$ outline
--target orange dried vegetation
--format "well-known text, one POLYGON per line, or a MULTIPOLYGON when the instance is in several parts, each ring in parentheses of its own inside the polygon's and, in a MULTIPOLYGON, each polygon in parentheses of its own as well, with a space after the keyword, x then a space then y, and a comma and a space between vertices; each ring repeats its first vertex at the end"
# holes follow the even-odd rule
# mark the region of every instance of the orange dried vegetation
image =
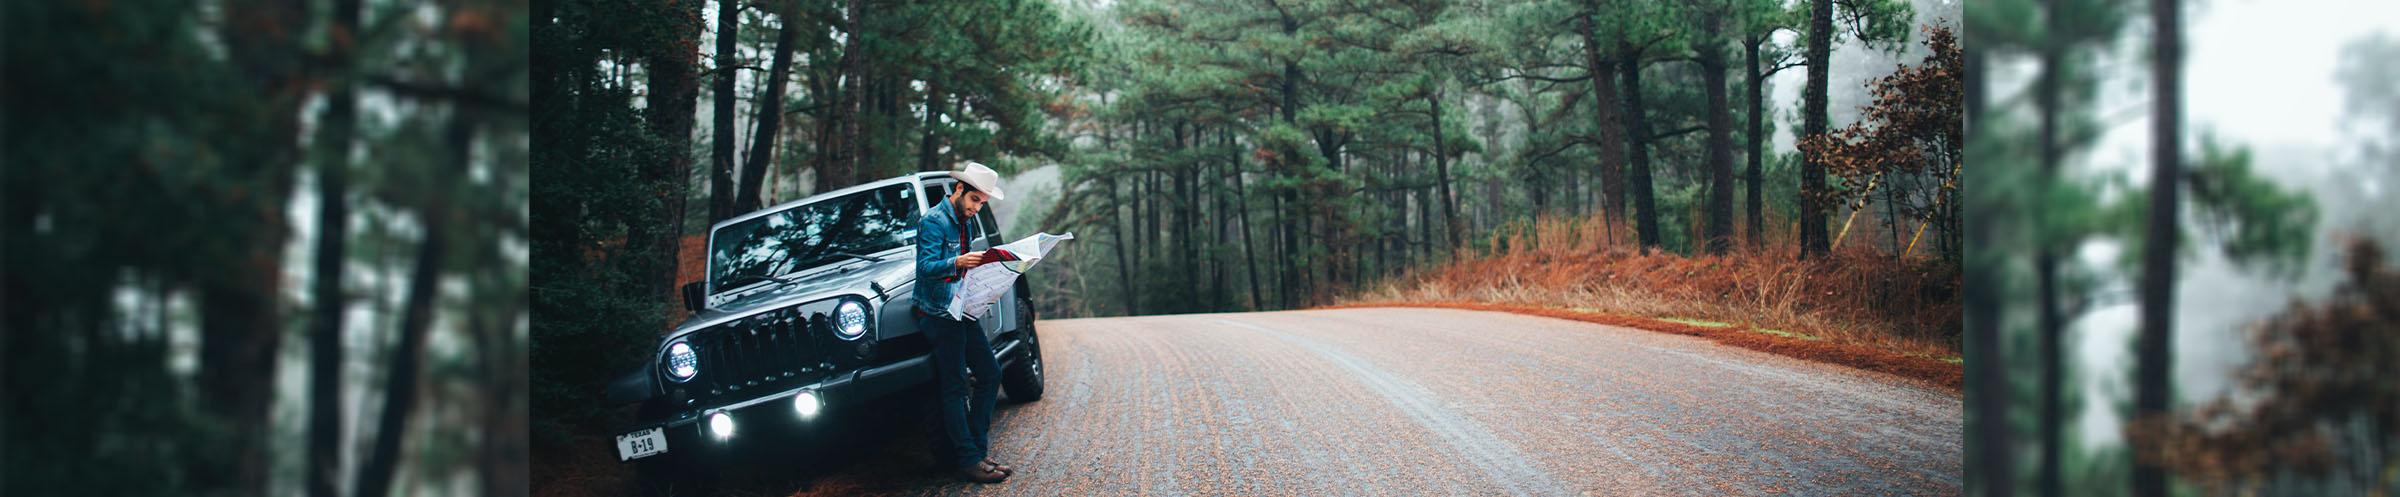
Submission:
MULTIPOLYGON (((1913 256, 1897 257, 1857 245, 1801 262, 1791 246, 1689 257, 1666 253, 1643 254, 1630 246, 1612 246, 1599 218, 1566 220, 1548 219, 1499 231, 1487 241, 1488 251, 1458 262, 1401 276, 1336 303, 1345 306, 1398 304, 1500 310, 1706 337, 1736 346, 1931 381, 1956 388, 1962 375, 1960 364, 1939 359, 1959 357, 1960 275, 1956 265, 1913 256), (1657 320, 1677 318, 1725 322, 1729 327, 1700 326, 1657 320)), ((1622 232, 1616 240, 1632 239, 1622 232)))

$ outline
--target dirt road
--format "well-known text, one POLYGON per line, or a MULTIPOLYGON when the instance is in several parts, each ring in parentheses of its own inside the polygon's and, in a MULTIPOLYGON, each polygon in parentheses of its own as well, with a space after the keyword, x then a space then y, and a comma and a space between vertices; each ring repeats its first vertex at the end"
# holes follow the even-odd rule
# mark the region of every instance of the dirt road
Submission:
POLYGON ((802 494, 995 495, 1952 495, 1961 493, 1962 403, 1953 392, 1891 377, 1780 357, 1679 336, 1513 314, 1439 309, 1381 308, 1043 321, 1040 326, 1049 373, 1047 397, 1032 404, 1003 403, 993 426, 994 458, 1018 466, 1018 475, 997 486, 958 483, 922 471, 927 459, 893 455, 922 453, 921 418, 879 428, 915 437, 915 442, 891 442, 874 456, 797 482, 802 494), (911 472, 874 468, 906 464, 911 472))

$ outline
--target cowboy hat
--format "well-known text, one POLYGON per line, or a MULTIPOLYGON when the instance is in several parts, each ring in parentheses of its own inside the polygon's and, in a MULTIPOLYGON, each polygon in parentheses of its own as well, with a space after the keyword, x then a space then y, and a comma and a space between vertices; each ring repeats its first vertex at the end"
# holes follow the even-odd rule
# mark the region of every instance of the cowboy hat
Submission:
POLYGON ((982 164, 971 161, 966 161, 962 171, 953 172, 952 176, 967 184, 975 190, 985 193, 993 200, 1004 200, 1004 195, 998 185, 999 178, 997 172, 982 164))

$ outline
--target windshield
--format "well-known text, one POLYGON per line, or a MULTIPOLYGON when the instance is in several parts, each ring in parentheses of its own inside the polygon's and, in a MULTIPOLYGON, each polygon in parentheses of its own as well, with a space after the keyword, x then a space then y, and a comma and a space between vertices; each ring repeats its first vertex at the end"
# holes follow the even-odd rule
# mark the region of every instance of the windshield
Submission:
POLYGON ((837 262, 853 254, 864 255, 895 248, 911 242, 916 230, 915 207, 907 184, 903 183, 802 205, 721 228, 711 237, 708 264, 710 292, 722 292, 812 267, 837 262))

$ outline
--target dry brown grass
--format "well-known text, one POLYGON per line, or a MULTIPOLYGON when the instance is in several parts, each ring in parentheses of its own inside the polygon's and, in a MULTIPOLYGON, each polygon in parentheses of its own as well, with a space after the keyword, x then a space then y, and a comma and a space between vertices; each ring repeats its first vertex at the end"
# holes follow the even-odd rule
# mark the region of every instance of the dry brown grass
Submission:
POLYGON ((677 259, 678 263, 676 285, 680 285, 700 281, 705 275, 706 235, 696 235, 683 236, 680 243, 677 259))
POLYGON ((1738 333, 1792 342, 1852 346, 1905 358, 1923 359, 1955 371, 1959 365, 1939 360, 1959 357, 1960 278, 1956 266, 1917 257, 1895 257, 1855 245, 1828 256, 1800 262, 1790 247, 1691 257, 1658 253, 1643 255, 1633 247, 1608 244, 1607 228, 1594 219, 1568 220, 1547 219, 1496 231, 1486 245, 1492 249, 1459 262, 1399 277, 1337 301, 1337 306, 1376 303, 1474 303, 1630 317, 1659 324, 1655 319, 1689 319, 1722 322, 1737 330, 1769 330, 1818 338, 1824 342, 1778 336, 1770 332, 1738 333))

